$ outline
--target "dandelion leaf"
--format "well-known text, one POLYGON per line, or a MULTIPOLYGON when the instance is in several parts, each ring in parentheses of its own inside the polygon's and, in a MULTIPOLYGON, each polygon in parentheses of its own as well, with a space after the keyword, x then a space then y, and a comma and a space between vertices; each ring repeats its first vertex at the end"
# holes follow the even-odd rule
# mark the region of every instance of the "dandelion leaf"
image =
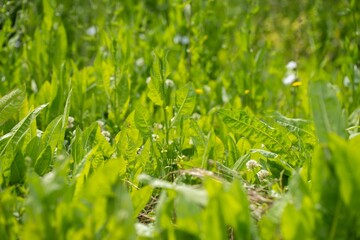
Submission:
POLYGON ((280 131, 272 127, 261 121, 255 117, 250 116, 244 111, 239 111, 227 109, 223 109, 218 112, 220 116, 223 121, 229 128, 235 132, 240 134, 248 139, 253 142, 260 143, 264 144, 270 151, 278 153, 288 151, 291 147, 291 141, 280 131))

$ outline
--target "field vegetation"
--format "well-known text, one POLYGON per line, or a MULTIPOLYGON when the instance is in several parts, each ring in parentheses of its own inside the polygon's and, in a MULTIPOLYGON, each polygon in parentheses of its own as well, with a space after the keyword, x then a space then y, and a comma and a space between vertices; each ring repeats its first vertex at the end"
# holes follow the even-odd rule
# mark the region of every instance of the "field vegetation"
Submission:
POLYGON ((332 1, 312 0, 291 1, 283 0, 173 0, 113 1, 107 0, 0 0, 0 239, 270 239, 360 239, 360 59, 360 3, 356 0, 332 1))

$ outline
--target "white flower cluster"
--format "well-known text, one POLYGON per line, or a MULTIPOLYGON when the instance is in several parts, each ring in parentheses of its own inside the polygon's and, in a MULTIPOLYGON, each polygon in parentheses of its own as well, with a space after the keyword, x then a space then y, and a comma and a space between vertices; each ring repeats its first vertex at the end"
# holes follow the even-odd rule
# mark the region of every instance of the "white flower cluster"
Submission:
POLYGON ((251 170, 256 169, 254 168, 261 166, 256 162, 258 161, 253 160, 249 160, 246 164, 246 166, 248 170, 251 170))
POLYGON ((67 128, 73 128, 74 126, 74 117, 70 116, 69 115, 68 120, 67 128))
POLYGON ((266 170, 260 170, 257 174, 258 177, 260 181, 262 181, 269 176, 269 172, 266 170))
POLYGON ((111 135, 109 131, 103 130, 102 129, 101 133, 109 143, 110 139, 111 135))
POLYGON ((101 120, 97 120, 97 122, 101 130, 101 133, 105 138, 108 142, 110 142, 111 136, 111 135, 109 131, 105 130, 104 125, 105 127, 105 123, 101 120))
POLYGON ((296 74, 297 64, 295 61, 291 61, 286 65, 287 71, 287 72, 285 76, 282 81, 284 85, 290 85, 295 82, 297 78, 296 74))
MULTIPOLYGON (((246 164, 247 169, 250 170, 254 170, 259 167, 261 167, 261 165, 255 160, 251 160, 253 159, 249 160, 246 164)), ((256 174, 260 181, 263 181, 264 180, 270 175, 268 171, 263 169, 262 169, 256 173, 256 174)))
POLYGON ((152 141, 155 142, 159 140, 160 139, 159 135, 155 134, 152 134, 152 141))

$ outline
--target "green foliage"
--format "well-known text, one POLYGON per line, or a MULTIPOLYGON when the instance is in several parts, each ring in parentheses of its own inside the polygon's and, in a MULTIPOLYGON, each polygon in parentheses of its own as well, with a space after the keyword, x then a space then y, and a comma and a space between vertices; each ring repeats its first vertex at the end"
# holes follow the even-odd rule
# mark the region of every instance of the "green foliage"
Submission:
POLYGON ((0 0, 0 239, 360 239, 360 216, 357 209, 360 203, 360 133, 360 81, 359 58, 360 6, 355 0, 333 2, 302 0, 297 4, 284 0, 257 1, 243 0, 208 1, 158 0, 136 1, 84 0, 0 0))

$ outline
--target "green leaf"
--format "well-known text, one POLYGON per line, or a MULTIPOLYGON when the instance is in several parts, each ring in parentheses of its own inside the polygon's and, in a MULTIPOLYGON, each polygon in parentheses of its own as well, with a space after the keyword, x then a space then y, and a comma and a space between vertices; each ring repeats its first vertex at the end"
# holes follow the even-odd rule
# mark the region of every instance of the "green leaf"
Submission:
POLYGON ((146 205, 149 201, 152 195, 153 189, 151 186, 146 186, 138 190, 134 190, 131 194, 132 201, 134 208, 134 217, 136 218, 139 214, 145 207, 146 205))
POLYGON ((16 184, 23 183, 25 178, 26 170, 26 168, 25 159, 21 152, 22 151, 19 151, 12 162, 11 166, 10 179, 10 184, 16 184))
POLYGON ((26 94, 25 92, 19 89, 16 89, 4 96, 0 99, 0 126, 4 124, 7 120, 11 118, 13 114, 18 112, 25 98, 26 94))
POLYGON ((177 111, 173 119, 172 120, 172 124, 176 123, 179 119, 180 117, 184 117, 189 116, 192 114, 196 104, 196 96, 194 88, 192 84, 188 83, 186 86, 176 91, 176 99, 175 104, 177 111))
POLYGON ((162 73, 163 67, 161 60, 157 53, 153 53, 153 62, 151 72, 151 79, 148 85, 148 96, 155 105, 157 105, 161 106, 164 104, 165 94, 164 89, 165 79, 162 73))
POLYGON ((152 127, 149 111, 140 104, 136 107, 135 111, 135 115, 134 118, 135 124, 137 128, 145 139, 151 135, 152 127))
POLYGON ((38 159, 36 161, 34 167, 35 172, 42 176, 43 175, 48 172, 50 164, 51 164, 52 160, 52 150, 50 146, 47 146, 40 155, 38 159))
POLYGON ((155 82, 155 79, 154 81, 152 77, 148 85, 149 92, 148 90, 148 96, 152 102, 156 105, 162 106, 163 104, 163 95, 161 93, 160 87, 160 83, 155 82))
POLYGON ((70 90, 68 94, 68 96, 65 105, 64 112, 62 116, 62 127, 61 132, 59 138, 60 144, 58 144, 58 149, 60 153, 61 151, 63 146, 62 143, 63 139, 64 141, 66 129, 68 123, 68 119, 71 106, 71 102, 72 90, 70 90))
POLYGON ((58 144, 61 145, 60 140, 61 142, 61 138, 62 124, 63 117, 64 116, 60 115, 52 121, 50 123, 47 127, 42 136, 42 140, 41 138, 43 148, 47 148, 49 145, 54 151, 58 144))
POLYGON ((314 81, 309 86, 309 96, 316 129, 316 132, 320 142, 323 143, 329 142, 329 133, 335 133, 343 138, 347 138, 346 129, 346 122, 339 102, 336 96, 336 92, 332 86, 324 81, 314 81))
POLYGON ((10 142, 15 143, 16 147, 26 134, 30 128, 31 123, 36 117, 48 104, 44 104, 38 107, 29 114, 15 126, 12 129, 9 133, 5 135, 0 138, 0 142, 5 138, 7 138, 5 146, 3 147, 1 151, 0 156, 4 153, 7 147, 10 143, 10 142))
POLYGON ((291 147, 292 143, 282 132, 270 126, 265 123, 254 117, 249 116, 246 112, 242 111, 234 111, 227 109, 223 109, 218 112, 220 116, 224 122, 229 128, 235 132, 240 134, 248 139, 253 142, 260 143, 264 144, 270 151, 279 153, 288 151, 291 147))

